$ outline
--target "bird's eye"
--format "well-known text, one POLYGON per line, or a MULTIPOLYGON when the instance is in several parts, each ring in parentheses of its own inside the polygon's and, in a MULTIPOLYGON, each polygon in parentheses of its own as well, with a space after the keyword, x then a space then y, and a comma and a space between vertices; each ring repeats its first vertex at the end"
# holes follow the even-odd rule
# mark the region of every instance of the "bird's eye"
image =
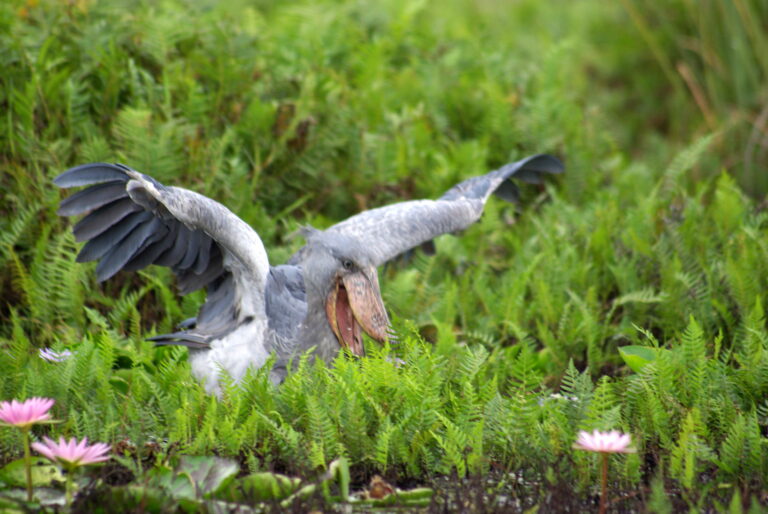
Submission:
POLYGON ((353 264, 351 260, 346 259, 342 261, 343 268, 347 270, 351 270, 353 266, 353 264))

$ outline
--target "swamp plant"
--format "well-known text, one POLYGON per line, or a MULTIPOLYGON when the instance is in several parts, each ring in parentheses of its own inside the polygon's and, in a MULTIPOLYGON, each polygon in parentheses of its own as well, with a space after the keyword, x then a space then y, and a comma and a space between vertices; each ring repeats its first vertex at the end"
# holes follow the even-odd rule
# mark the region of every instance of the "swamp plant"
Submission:
POLYGON ((56 421, 51 419, 49 411, 55 403, 54 399, 34 397, 22 402, 15 400, 0 402, 0 420, 5 425, 14 427, 20 430, 22 434, 27 497, 27 501, 31 502, 33 498, 33 492, 29 433, 32 426, 36 424, 47 423, 55 423, 56 421))
POLYGON ((74 437, 67 441, 62 437, 56 442, 47 437, 43 437, 43 442, 32 443, 33 449, 61 467, 66 479, 65 493, 66 497, 66 505, 70 505, 72 501, 73 477, 78 467, 105 461, 111 458, 106 454, 112 450, 109 445, 98 443, 89 446, 87 438, 78 442, 74 437))
POLYGON ((576 449, 599 453, 601 458, 601 490, 599 512, 603 514, 606 512, 608 472, 608 458, 611 453, 634 453, 636 450, 630 447, 631 439, 630 435, 614 430, 607 432, 603 432, 596 430, 590 432, 580 431, 578 437, 573 447, 576 449))

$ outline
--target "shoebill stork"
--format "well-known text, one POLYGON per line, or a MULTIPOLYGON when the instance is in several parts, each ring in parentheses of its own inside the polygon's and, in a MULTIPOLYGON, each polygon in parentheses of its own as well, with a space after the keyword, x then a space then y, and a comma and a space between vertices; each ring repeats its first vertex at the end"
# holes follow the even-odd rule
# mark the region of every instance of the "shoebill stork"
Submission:
POLYGON ((210 393, 220 393, 219 378, 222 370, 238 382, 250 367, 261 368, 273 352, 277 359, 270 375, 275 384, 283 380, 291 359, 314 347, 315 355, 329 362, 344 348, 356 355, 364 355, 363 332, 379 342, 387 339, 389 320, 380 293, 376 268, 389 260, 440 235, 460 231, 479 219, 489 196, 494 193, 506 200, 515 199, 517 190, 511 179, 540 184, 545 173, 561 173, 563 164, 550 155, 535 155, 457 184, 437 200, 413 200, 364 211, 325 230, 305 229, 306 244, 283 265, 271 266, 259 234, 220 203, 186 189, 163 185, 151 177, 120 164, 92 163, 69 169, 53 181, 61 188, 89 186, 62 201, 58 214, 65 216, 86 215, 72 228, 77 241, 87 241, 77 257, 78 262, 99 261, 95 271, 100 282, 121 270, 136 271, 153 264, 172 268, 182 295, 206 287, 207 296, 196 317, 180 325, 180 331, 150 338, 160 345, 177 344, 189 347, 192 372, 210 393))

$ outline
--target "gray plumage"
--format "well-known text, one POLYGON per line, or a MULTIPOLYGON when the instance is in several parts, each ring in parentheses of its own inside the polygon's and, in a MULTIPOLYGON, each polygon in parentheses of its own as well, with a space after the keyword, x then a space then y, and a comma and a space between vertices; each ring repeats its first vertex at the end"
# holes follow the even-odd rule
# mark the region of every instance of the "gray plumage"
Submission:
POLYGON ((499 191, 503 198, 511 200, 517 196, 509 193, 517 187, 510 180, 521 178, 528 183, 541 183, 543 173, 562 173, 562 163, 550 155, 535 155, 508 165, 484 175, 471 178, 453 187, 437 200, 414 200, 365 211, 329 228, 328 232, 343 234, 357 238, 368 251, 374 264, 378 266, 410 249, 428 242, 442 234, 459 232, 479 219, 489 195, 499 191))
POLYGON ((330 361, 343 347, 362 355, 362 331, 379 340, 385 339, 388 321, 380 295, 376 267, 418 246, 434 250, 432 240, 441 234, 461 231, 479 219, 489 195, 495 194, 510 201, 518 196, 512 179, 541 184, 543 174, 562 172, 562 162, 548 155, 535 155, 456 185, 437 200, 412 200, 362 212, 324 231, 306 230, 306 244, 284 265, 270 267, 263 244, 254 230, 221 204, 186 189, 164 186, 152 178, 121 164, 93 163, 72 168, 53 180, 61 188, 89 186, 62 201, 59 213, 65 216, 86 214, 73 228, 77 241, 87 241, 77 258, 80 262, 99 260, 96 271, 100 282, 121 270, 136 271, 153 264, 170 267, 176 275, 181 295, 205 287, 208 295, 196 318, 185 321, 178 331, 150 338, 158 344, 179 344, 189 347, 193 372, 211 392, 219 392, 219 375, 223 370, 239 381, 250 367, 261 367, 273 352, 277 360, 271 375, 277 383, 285 376, 290 360, 314 346, 316 356, 330 361))
POLYGON ((74 226, 73 231, 76 241, 81 242, 93 239, 122 220, 130 214, 141 211, 141 207, 128 198, 121 198, 110 203, 105 207, 93 211, 74 226))

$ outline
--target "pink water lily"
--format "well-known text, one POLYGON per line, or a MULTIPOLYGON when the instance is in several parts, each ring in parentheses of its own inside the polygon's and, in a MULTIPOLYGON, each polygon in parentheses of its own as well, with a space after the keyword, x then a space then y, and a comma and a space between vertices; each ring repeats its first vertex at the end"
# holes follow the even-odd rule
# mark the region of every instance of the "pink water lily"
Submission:
POLYGON ((74 486, 72 477, 77 467, 105 461, 111 457, 107 453, 112 449, 109 445, 102 443, 88 444, 87 437, 79 442, 73 437, 68 441, 60 437, 58 443, 47 437, 43 437, 43 443, 36 442, 31 444, 33 449, 60 466, 66 471, 65 501, 68 506, 72 503, 74 486))
POLYGON ((109 445, 102 443, 96 443, 92 445, 88 445, 87 437, 78 443, 74 437, 67 441, 62 437, 60 437, 58 443, 47 437, 43 437, 43 443, 36 442, 31 444, 33 449, 47 458, 60 464, 67 469, 108 460, 110 456, 106 454, 112 449, 109 445))
POLYGON ((4 423, 24 429, 29 427, 33 424, 49 420, 50 416, 49 411, 55 402, 54 399, 34 397, 21 402, 16 400, 0 402, 0 420, 4 423))
POLYGON ((580 431, 576 443, 572 446, 577 449, 603 453, 634 453, 636 450, 630 447, 631 441, 630 435, 614 430, 607 432, 602 432, 595 430, 591 433, 584 431, 580 431))
POLYGON ((601 490, 599 510, 599 514, 605 514, 607 511, 607 488, 608 458, 610 453, 634 453, 636 450, 630 447, 631 441, 630 435, 622 433, 616 430, 605 432, 595 430, 591 433, 584 431, 580 431, 576 442, 574 444, 572 448, 601 453, 601 490))
POLYGON ((33 424, 40 423, 55 423, 56 421, 50 419, 49 411, 55 401, 49 398, 34 397, 21 402, 16 400, 0 402, 0 423, 15 427, 21 431, 24 451, 24 464, 26 480, 27 500, 31 502, 33 498, 33 493, 31 469, 31 459, 29 439, 29 433, 33 424))

